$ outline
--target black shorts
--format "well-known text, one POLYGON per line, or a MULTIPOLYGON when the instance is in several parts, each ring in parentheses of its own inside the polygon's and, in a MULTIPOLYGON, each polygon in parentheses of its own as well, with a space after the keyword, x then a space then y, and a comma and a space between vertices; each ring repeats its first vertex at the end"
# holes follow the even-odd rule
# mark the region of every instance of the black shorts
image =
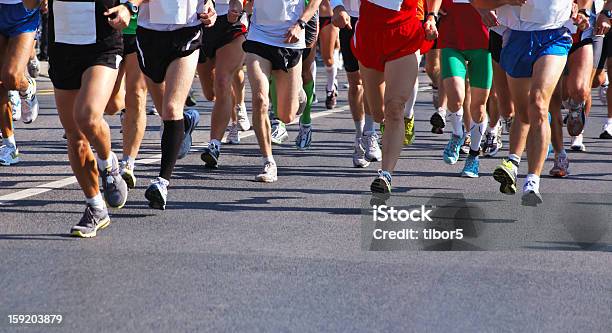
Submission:
POLYGON ((137 51, 137 39, 136 35, 128 35, 124 34, 123 37, 123 53, 124 59, 127 55, 138 52, 137 51))
POLYGON ((282 70, 286 72, 297 65, 301 60, 303 49, 291 49, 272 46, 259 42, 247 40, 243 44, 243 50, 247 53, 255 54, 266 59, 272 63, 272 70, 282 70))
POLYGON ((216 51, 230 43, 238 37, 246 35, 247 31, 247 27, 241 18, 235 23, 229 23, 227 20, 227 15, 220 15, 217 19, 213 27, 207 28, 202 26, 203 34, 203 40, 198 63, 204 63, 208 59, 212 59, 216 57, 216 51))
MULTIPOLYGON (((340 29, 339 35, 340 43, 340 50, 343 58, 345 71, 349 73, 355 72, 359 70, 359 66, 358 61, 354 55, 351 48, 351 42, 353 38, 354 34, 354 30, 346 28, 342 28, 344 29, 340 29)), ((355 17, 351 17, 351 25, 353 28, 357 25, 358 18, 355 17)))
POLYGON ((319 23, 318 10, 313 17, 307 22, 305 30, 305 42, 308 48, 309 47, 314 47, 316 42, 318 38, 319 27, 319 23))
POLYGON ((499 64, 500 63, 502 47, 503 47, 503 39, 502 35, 498 34, 497 32, 491 31, 489 33, 489 50, 491 54, 493 61, 494 61, 499 64))
POLYGON ((587 45, 592 45, 593 43, 593 39, 591 38, 586 38, 583 40, 581 40, 578 42, 573 43, 573 44, 569 52, 570 55, 574 53, 577 50, 587 45))
MULTIPOLYGON (((91 67, 100 65, 114 69, 118 69, 123 58, 121 50, 112 50, 101 53, 79 54, 71 55, 66 53, 61 56, 55 53, 49 55, 49 68, 48 73, 54 88, 64 90, 77 90, 81 88, 82 81, 82 77, 85 71, 91 67)), ((61 47, 56 47, 55 50, 61 50, 61 47)), ((112 89, 112 87, 107 88, 112 89)))
POLYGON ((139 26, 137 32, 138 59, 142 72, 154 82, 159 83, 164 82, 168 66, 177 59, 189 56, 194 52, 199 50, 202 44, 202 34, 201 25, 183 28, 173 31, 157 31, 144 28, 139 26))
POLYGON ((323 29, 327 26, 332 24, 332 18, 330 17, 319 17, 319 26, 321 30, 323 29))

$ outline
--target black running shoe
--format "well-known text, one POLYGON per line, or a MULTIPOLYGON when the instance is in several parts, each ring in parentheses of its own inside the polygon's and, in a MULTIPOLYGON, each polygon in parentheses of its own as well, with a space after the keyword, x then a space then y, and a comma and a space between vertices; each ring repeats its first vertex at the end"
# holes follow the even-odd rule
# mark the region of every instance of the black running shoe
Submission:
POLYGON ((197 100, 196 100, 194 91, 192 90, 190 90, 185 102, 185 106, 190 107, 192 107, 196 105, 197 104, 197 100))
POLYGON ((120 168, 116 156, 113 156, 113 165, 106 169, 100 171, 100 176, 102 180, 103 196, 108 206, 115 208, 122 208, 126 203, 128 195, 128 188, 127 184, 120 174, 120 168))
POLYGON ((204 152, 201 154, 201 158, 205 163, 205 167, 210 168, 216 168, 218 167, 218 163, 220 152, 220 150, 218 146, 213 143, 209 143, 208 147, 204 148, 204 152))

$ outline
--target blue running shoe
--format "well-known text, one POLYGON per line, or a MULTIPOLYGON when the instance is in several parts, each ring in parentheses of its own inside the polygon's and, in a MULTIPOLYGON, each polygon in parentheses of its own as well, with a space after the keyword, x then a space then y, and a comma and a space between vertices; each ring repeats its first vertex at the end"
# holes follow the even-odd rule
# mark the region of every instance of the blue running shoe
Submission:
POLYGON ((445 148, 443 157, 445 162, 452 165, 456 164, 459 158, 460 150, 462 143, 463 145, 464 138, 451 134, 451 138, 445 148))
POLYGON ((215 144, 211 142, 212 143, 209 143, 208 147, 204 148, 204 152, 201 155, 201 160, 205 162, 205 167, 210 168, 218 168, 218 165, 220 153, 220 147, 215 144))
POLYGON ((479 157, 470 155, 467 157, 461 176, 463 177, 474 178, 478 178, 479 176, 479 157))
POLYGON ((200 118, 199 114, 196 110, 190 109, 184 112, 185 130, 185 134, 184 139, 179 152, 178 159, 184 158, 189 152, 191 148, 192 144, 192 134, 199 122, 200 118))

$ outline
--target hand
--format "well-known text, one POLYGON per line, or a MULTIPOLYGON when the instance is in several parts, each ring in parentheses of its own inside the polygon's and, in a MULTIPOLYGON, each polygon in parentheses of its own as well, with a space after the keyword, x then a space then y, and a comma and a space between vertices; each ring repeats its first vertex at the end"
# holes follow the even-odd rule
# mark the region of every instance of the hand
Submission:
POLYGON ((47 0, 43 0, 40 5, 40 10, 41 14, 47 14, 48 12, 48 2, 47 0))
POLYGON ((217 14, 213 6, 211 1, 207 1, 205 5, 204 12, 199 14, 199 18, 203 25, 208 28, 213 26, 215 23, 217 18, 217 14))
POLYGON ((588 29, 590 26, 589 18, 585 15, 582 13, 578 13, 574 19, 574 23, 578 28, 580 31, 584 31, 588 29))
POLYGON ((424 24, 424 28, 426 36, 426 40, 434 40, 438 38, 438 33, 435 19, 431 16, 429 16, 424 24))
POLYGON ((238 21, 242 15, 243 13, 244 7, 243 9, 242 1, 234 1, 230 3, 230 7, 227 15, 227 19, 229 23, 234 23, 238 21))
POLYGON ((495 11, 479 10, 479 13, 485 26, 488 28, 494 27, 499 25, 495 11))
POLYGON ((298 23, 295 24, 289 28, 285 36, 285 43, 290 44, 296 43, 298 42, 303 30, 298 23))
POLYGON ((596 25, 595 30, 595 34, 601 36, 606 35, 610 29, 611 28, 610 19, 608 19, 605 15, 601 14, 600 13, 597 17, 596 25))
POLYGON ((117 30, 122 30, 128 26, 131 18, 131 13, 125 5, 118 5, 106 11, 104 14, 107 17, 109 24, 112 27, 117 30))
POLYGON ((351 25, 351 19, 349 15, 343 6, 337 6, 333 11, 332 21, 333 25, 341 29, 346 28, 351 29, 352 31, 353 27, 351 25))

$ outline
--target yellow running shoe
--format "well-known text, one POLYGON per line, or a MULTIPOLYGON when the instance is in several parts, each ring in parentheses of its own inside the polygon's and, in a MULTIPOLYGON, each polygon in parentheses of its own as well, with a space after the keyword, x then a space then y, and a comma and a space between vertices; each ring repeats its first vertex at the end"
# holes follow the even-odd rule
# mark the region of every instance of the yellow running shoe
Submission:
POLYGON ((415 137, 414 126, 415 122, 414 117, 410 118, 404 118, 405 131, 404 144, 405 145, 411 145, 414 141, 415 137))

